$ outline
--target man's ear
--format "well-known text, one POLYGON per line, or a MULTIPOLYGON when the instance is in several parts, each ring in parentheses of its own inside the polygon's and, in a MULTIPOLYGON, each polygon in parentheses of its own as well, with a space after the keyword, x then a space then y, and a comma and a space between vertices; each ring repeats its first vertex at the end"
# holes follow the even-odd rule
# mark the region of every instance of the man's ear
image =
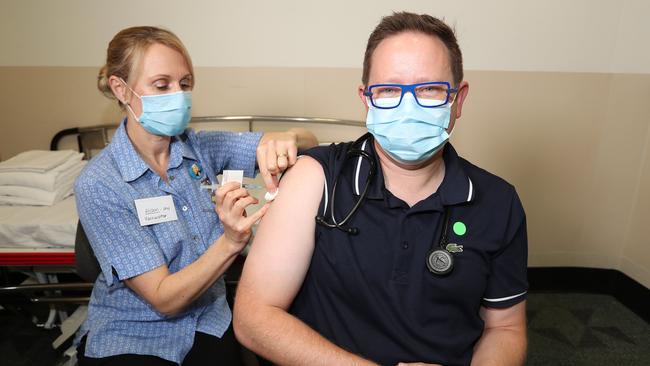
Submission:
POLYGON ((114 96, 123 104, 127 104, 128 89, 126 86, 124 81, 120 78, 114 75, 111 75, 108 80, 109 86, 114 96))
POLYGON ((357 91, 360 98, 362 102, 366 108, 366 111, 368 108, 368 102, 367 98, 364 94, 364 93, 366 89, 364 85, 359 85, 357 91))
POLYGON ((458 91, 456 97, 455 104, 454 102, 456 109, 456 119, 460 118, 462 113, 462 108, 465 100, 466 100, 469 90, 469 84, 467 81, 463 81, 459 84, 458 91))

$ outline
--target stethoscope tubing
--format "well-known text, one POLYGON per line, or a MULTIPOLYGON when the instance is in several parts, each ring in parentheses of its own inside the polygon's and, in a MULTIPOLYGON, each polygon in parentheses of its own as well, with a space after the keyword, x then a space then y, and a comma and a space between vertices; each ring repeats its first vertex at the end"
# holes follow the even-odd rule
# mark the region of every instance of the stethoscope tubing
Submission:
MULTIPOLYGON (((359 231, 357 227, 349 226, 348 223, 357 211, 362 203, 365 199, 370 185, 375 176, 377 163, 375 158, 365 151, 354 147, 359 145, 362 141, 372 139, 371 133, 367 133, 362 136, 352 143, 346 154, 345 160, 333 182, 331 198, 328 205, 332 222, 327 222, 324 216, 319 215, 315 219, 317 223, 325 227, 338 229, 350 235, 358 235, 359 231), (359 193, 359 198, 346 216, 340 222, 336 220, 334 213, 334 205, 339 178, 350 159, 358 156, 368 161, 370 165, 369 170, 363 190, 359 193)), ((427 255, 426 264, 430 272, 436 275, 445 275, 449 273, 453 270, 453 255, 446 248, 448 241, 448 232, 451 213, 450 207, 446 206, 444 210, 443 225, 437 247, 434 246, 427 255)))

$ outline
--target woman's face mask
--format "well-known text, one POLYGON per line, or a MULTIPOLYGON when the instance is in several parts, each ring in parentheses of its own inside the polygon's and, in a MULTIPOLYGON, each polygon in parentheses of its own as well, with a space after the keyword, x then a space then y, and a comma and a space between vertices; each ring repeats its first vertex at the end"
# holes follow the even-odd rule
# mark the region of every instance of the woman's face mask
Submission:
POLYGON ((390 109, 383 109, 377 108, 368 103, 369 107, 366 121, 367 127, 381 146, 391 157, 400 162, 408 164, 415 164, 427 160, 443 147, 450 137, 446 130, 449 126, 451 114, 451 107, 453 102, 440 107, 426 108, 419 106, 411 93, 405 93, 401 102, 397 107, 390 109))
POLYGON ((162 136, 176 136, 182 133, 187 127, 191 118, 191 92, 186 92, 182 91, 171 93, 155 95, 146 95, 140 96, 122 80, 125 86, 131 90, 141 101, 142 109, 142 113, 139 117, 135 115, 130 105, 126 104, 128 109, 136 120, 150 133, 162 136))

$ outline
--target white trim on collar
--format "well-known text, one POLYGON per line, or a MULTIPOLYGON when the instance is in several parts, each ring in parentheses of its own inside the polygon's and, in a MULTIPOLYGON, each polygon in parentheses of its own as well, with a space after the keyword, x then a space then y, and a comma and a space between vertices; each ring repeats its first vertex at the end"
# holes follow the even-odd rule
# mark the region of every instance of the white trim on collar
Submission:
POLYGON ((328 188, 327 179, 324 179, 324 195, 325 195, 324 199, 325 199, 323 211, 323 216, 325 216, 327 211, 328 205, 328 188))
MULTIPOLYGON (((358 158, 355 174, 355 185, 354 187, 356 195, 360 195, 359 185, 359 181, 360 169, 362 161, 362 157, 361 154, 358 158)), ((366 138, 363 143, 360 149, 365 151, 365 147, 368 140, 366 138)))

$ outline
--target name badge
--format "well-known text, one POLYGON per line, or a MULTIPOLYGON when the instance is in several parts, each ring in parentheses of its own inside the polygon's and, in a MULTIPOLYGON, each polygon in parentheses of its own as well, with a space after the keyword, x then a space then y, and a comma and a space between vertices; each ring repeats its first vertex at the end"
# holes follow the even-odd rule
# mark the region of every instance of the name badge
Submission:
POLYGON ((178 220, 173 200, 171 195, 161 196, 134 200, 139 220, 141 226, 145 226, 165 222, 178 220))

